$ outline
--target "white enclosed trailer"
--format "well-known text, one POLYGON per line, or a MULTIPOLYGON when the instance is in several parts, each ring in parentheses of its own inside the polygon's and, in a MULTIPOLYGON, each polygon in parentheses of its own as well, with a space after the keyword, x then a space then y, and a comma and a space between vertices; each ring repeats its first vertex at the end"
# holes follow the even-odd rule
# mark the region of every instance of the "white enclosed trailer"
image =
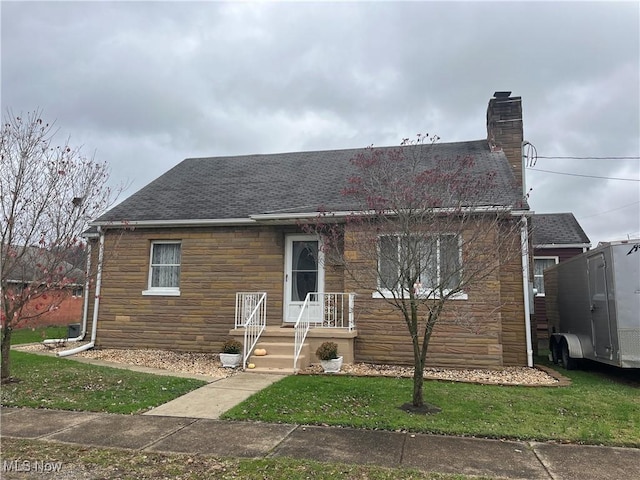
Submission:
POLYGON ((554 363, 561 363, 568 369, 575 368, 576 360, 584 358, 624 368, 640 368, 640 240, 607 243, 552 267, 544 271, 546 306, 549 325, 549 347, 554 363))

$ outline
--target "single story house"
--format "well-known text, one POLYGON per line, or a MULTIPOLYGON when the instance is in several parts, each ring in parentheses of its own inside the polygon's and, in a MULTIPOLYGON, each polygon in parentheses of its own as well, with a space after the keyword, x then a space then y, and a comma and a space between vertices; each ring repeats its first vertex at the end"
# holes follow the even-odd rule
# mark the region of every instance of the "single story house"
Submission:
MULTIPOLYGON (((285 369, 318 361, 312 353, 322 340, 335 339, 346 362, 413 364, 410 338, 402 317, 379 298, 351 283, 339 265, 320 262, 322 239, 306 233, 299 223, 317 216, 319 211, 330 212, 338 222, 355 208, 341 192, 354 168, 351 159, 364 149, 349 149, 186 159, 92 222, 94 259, 100 266, 92 308, 96 348, 153 348, 217 353, 228 336, 236 336, 251 351, 256 341, 270 353, 266 357, 252 359, 258 368, 285 369), (324 308, 319 309, 303 344, 296 345, 296 323, 314 307, 304 304, 307 293, 323 299, 324 308)), ((510 222, 516 222, 525 244, 517 258, 504 259, 495 251, 496 274, 461 298, 450 302, 433 334, 428 356, 429 366, 490 367, 531 363, 531 334, 528 301, 530 285, 530 262, 527 220, 530 214, 522 186, 522 109, 520 97, 512 97, 509 92, 496 92, 487 109, 487 138, 473 141, 434 144, 433 155, 452 159, 471 156, 475 160, 471 174, 494 174, 495 185, 483 205, 484 212, 505 211, 510 222), (465 315, 477 324, 468 329, 452 320, 465 315)), ((486 231, 485 242, 492 242, 501 231, 486 231)), ((345 243, 352 233, 346 226, 345 243)))
POLYGON ((548 214, 534 214, 532 218, 532 237, 534 253, 534 312, 537 340, 540 348, 548 348, 549 333, 546 311, 544 284, 544 270, 554 265, 587 251, 591 248, 590 240, 572 213, 552 213, 548 214))

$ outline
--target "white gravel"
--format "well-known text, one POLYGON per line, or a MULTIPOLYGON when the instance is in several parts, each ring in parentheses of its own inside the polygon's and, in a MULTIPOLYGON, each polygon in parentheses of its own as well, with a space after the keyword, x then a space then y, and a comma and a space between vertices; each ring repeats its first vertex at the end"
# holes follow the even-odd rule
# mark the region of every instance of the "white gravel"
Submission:
MULTIPOLYGON (((161 350, 108 349, 92 349, 76 354, 77 356, 122 364, 149 367, 180 373, 198 374, 221 378, 227 377, 235 373, 234 369, 222 368, 218 354, 177 352, 161 350)), ((510 385, 553 385, 558 383, 558 379, 537 368, 517 367, 504 367, 499 369, 472 369, 426 368, 424 378, 431 379, 510 385)), ((358 363, 356 364, 343 364, 341 374, 371 376, 412 377, 414 367, 358 363)), ((43 352, 54 352, 71 348, 71 346, 53 348, 39 344, 32 344, 19 347, 22 351, 43 352)), ((313 365, 300 372, 304 374, 321 374, 323 369, 318 365, 313 365)))

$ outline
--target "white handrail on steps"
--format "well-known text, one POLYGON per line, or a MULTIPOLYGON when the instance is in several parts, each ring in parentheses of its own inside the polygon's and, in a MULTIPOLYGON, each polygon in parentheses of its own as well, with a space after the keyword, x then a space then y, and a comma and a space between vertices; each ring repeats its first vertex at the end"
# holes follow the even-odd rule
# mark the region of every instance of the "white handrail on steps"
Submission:
POLYGON ((316 328, 329 328, 346 329, 351 332, 355 327, 354 313, 355 293, 325 293, 311 292, 307 294, 306 298, 294 327, 295 333, 294 360, 293 368, 295 373, 298 370, 297 365, 305 341, 312 324, 316 328))
POLYGON ((297 364, 302 348, 310 327, 310 323, 309 307, 311 296, 313 295, 317 297, 318 293, 308 292, 307 294, 299 315, 294 327, 294 353, 293 368, 294 372, 298 372, 297 364))
POLYGON ((266 327, 266 292, 237 292, 236 297, 235 328, 244 328, 243 365, 243 369, 246 369, 248 359, 259 339, 266 327))

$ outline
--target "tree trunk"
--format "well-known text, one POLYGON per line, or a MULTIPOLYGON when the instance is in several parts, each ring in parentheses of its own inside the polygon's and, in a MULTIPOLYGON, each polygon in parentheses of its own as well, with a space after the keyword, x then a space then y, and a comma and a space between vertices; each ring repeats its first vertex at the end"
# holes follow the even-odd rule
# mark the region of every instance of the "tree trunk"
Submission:
POLYGON ((424 406, 424 397, 423 393, 424 377, 423 375, 424 371, 424 366, 422 362, 418 361, 419 362, 415 362, 413 382, 414 383, 413 392, 413 398, 412 402, 413 406, 418 407, 424 406))
POLYGON ((2 330, 1 351, 1 359, 2 361, 0 379, 1 383, 5 383, 10 377, 10 356, 11 338, 12 328, 6 324, 2 330))

